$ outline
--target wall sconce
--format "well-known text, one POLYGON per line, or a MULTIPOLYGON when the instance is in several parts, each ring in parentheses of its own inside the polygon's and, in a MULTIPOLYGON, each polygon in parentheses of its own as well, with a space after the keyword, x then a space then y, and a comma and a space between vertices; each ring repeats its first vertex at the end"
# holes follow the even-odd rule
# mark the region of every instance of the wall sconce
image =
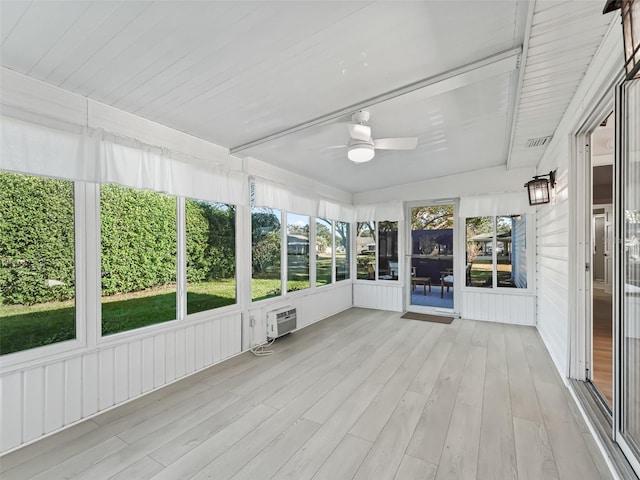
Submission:
POLYGON ((626 78, 629 80, 636 78, 640 78, 640 0, 607 0, 603 12, 605 14, 621 8, 621 13, 623 36, 624 46, 626 78))
POLYGON ((555 183, 555 170, 546 175, 536 175, 533 180, 526 183, 525 186, 527 188, 530 206, 536 205, 545 204, 550 202, 550 187, 554 189, 555 183))

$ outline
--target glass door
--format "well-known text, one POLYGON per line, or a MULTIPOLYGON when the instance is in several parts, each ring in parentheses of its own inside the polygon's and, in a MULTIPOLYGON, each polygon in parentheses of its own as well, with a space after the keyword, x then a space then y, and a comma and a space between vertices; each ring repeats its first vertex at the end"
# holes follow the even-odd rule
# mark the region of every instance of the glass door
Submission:
POLYGON ((619 286, 617 294, 619 305, 618 355, 619 375, 617 385, 619 413, 616 423, 617 428, 616 439, 639 475, 640 473, 640 79, 623 83, 619 94, 620 116, 619 142, 620 164, 619 180, 621 194, 619 200, 621 205, 618 230, 620 237, 618 256, 619 274, 619 286))
POLYGON ((409 206, 408 237, 410 243, 408 251, 409 262, 407 270, 408 280, 408 293, 407 310, 419 312, 444 313, 451 313, 454 308, 454 295, 458 282, 454 280, 454 233, 456 207, 455 203, 444 203, 409 206))

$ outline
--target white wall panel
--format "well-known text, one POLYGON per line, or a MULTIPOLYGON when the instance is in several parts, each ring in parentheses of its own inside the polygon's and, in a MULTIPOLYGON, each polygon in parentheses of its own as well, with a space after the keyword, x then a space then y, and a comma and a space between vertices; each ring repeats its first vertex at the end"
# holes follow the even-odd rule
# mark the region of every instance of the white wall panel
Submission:
POLYGON ((213 357, 212 364, 218 363, 222 359, 221 352, 221 322, 213 322, 212 325, 213 338, 212 339, 213 353, 213 357))
MULTIPOLYGON (((195 339, 196 339, 194 326, 191 325, 185 329, 185 358, 186 362, 185 364, 186 374, 192 373, 195 369, 195 339)), ((221 322, 226 322, 226 318, 222 318, 221 322)), ((225 341, 224 346, 225 350, 228 348, 225 341)))
POLYGON ((65 375, 64 364, 61 362, 46 366, 45 369, 45 417, 44 434, 53 431, 61 427, 64 423, 64 409, 65 387, 65 375))
POLYGON ((142 339, 142 391, 143 393, 153 389, 154 385, 155 356, 154 353, 155 342, 153 337, 152 337, 142 339))
POLYGON ((0 451, 5 452, 37 438, 105 410, 148 391, 159 388, 188 373, 185 367, 185 351, 191 373, 195 370, 196 360, 200 370, 223 359, 240 353, 241 314, 238 312, 219 317, 148 333, 143 337, 134 334, 101 346, 99 351, 92 350, 69 353, 69 357, 23 370, 18 370, 6 373, 0 377, 1 421, 0 432, 0 451), (175 351, 179 348, 182 352, 180 375, 175 360, 175 351), (205 345, 212 352, 204 352, 205 345), (210 340, 203 340, 206 334, 210 340))
POLYGON ((129 364, 128 345, 124 344, 115 347, 114 352, 114 371, 115 375, 114 394, 114 403, 121 403, 129 398, 129 382, 128 378, 129 374, 129 364))
POLYGON ((403 290, 402 285, 391 285, 376 283, 369 284, 361 283, 354 283, 354 306, 360 307, 399 312, 403 311, 403 290))
POLYGON ((186 371, 186 361, 185 338, 185 330, 179 330, 175 332, 175 339, 176 361, 176 378, 179 378, 185 375, 186 371))
POLYGON ((100 373, 99 377, 100 381, 99 394, 99 409, 103 410, 113 405, 114 401, 115 364, 114 357, 114 349, 104 349, 99 354, 99 363, 100 373))
MULTIPOLYGON (((175 339, 176 337, 175 332, 167 332, 165 336, 165 377, 167 382, 173 381, 176 377, 176 360, 175 347, 176 343, 175 339)), ((213 362, 209 362, 210 365, 213 362)))
POLYGON ((166 384, 166 366, 165 335, 156 335, 154 338, 154 387, 156 388, 166 384))
POLYGON ((82 389, 80 393, 82 400, 82 416, 87 417, 95 413, 99 410, 98 402, 99 390, 99 383, 98 352, 91 352, 82 357, 82 389))
POLYGON ((23 403, 22 372, 18 372, 5 376, 0 379, 0 395, 2 410, 1 414, 0 435, 0 448, 4 451, 16 447, 22 443, 22 431, 23 403))
POLYGON ((64 362, 65 372, 65 417, 64 425, 71 424, 82 418, 82 397, 81 393, 82 383, 82 357, 75 357, 69 359, 64 362))
POLYGON ((195 369, 198 370, 202 368, 205 364, 204 359, 204 326, 201 324, 195 326, 195 369))
POLYGON ((44 385, 44 367, 38 367, 24 371, 23 384, 24 391, 23 396, 23 441, 29 441, 40 436, 44 433, 44 410, 45 400, 44 396, 45 392, 44 385))
POLYGON ((511 324, 528 325, 535 325, 535 317, 536 301, 535 296, 530 293, 505 293, 466 290, 462 292, 462 309, 461 314, 463 318, 475 320, 488 321, 511 324))
POLYGON ((545 173, 556 169, 557 182, 552 203, 537 208, 536 236, 537 240, 536 269, 537 302, 536 323, 540 334, 558 370, 563 377, 568 376, 569 340, 569 323, 571 303, 569 269, 573 246, 570 246, 571 225, 569 192, 572 186, 568 185, 569 171, 574 134, 578 131, 585 118, 605 95, 613 97, 610 84, 621 71, 623 49, 618 24, 609 28, 604 38, 565 113, 538 167, 538 172, 545 173))
POLYGON ((142 343, 140 340, 136 340, 129 343, 129 398, 135 397, 142 393, 142 343))
MULTIPOLYGON (((253 344, 265 343, 266 339, 266 318, 267 312, 287 306, 295 307, 298 313, 297 320, 297 328, 302 328, 352 307, 352 282, 345 281, 330 286, 326 286, 307 291, 299 291, 290 296, 257 302, 250 308, 248 317, 254 317, 256 324, 252 331, 248 325, 249 319, 247 319, 247 328, 248 332, 242 340, 244 349, 249 349, 253 338, 253 344)), ((241 338, 241 329, 236 324, 233 334, 238 342, 241 338)))

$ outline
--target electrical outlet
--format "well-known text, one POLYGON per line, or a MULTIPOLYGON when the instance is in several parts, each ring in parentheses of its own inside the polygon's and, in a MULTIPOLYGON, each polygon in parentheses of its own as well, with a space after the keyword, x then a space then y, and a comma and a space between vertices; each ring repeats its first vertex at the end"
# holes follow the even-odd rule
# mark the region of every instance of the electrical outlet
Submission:
POLYGON ((250 325, 251 327, 255 327, 255 318, 254 316, 250 316, 250 325))

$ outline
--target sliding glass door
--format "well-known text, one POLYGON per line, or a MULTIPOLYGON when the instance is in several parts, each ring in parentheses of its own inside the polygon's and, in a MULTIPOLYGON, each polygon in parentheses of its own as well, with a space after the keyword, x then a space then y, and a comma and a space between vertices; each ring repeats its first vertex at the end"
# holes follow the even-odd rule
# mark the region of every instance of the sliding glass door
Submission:
POLYGON ((619 96, 620 114, 620 171, 619 175, 620 189, 620 212, 619 231, 621 240, 618 253, 620 267, 618 296, 619 300, 618 357, 619 361, 618 395, 617 440, 639 475, 640 473, 640 79, 624 83, 619 96))

